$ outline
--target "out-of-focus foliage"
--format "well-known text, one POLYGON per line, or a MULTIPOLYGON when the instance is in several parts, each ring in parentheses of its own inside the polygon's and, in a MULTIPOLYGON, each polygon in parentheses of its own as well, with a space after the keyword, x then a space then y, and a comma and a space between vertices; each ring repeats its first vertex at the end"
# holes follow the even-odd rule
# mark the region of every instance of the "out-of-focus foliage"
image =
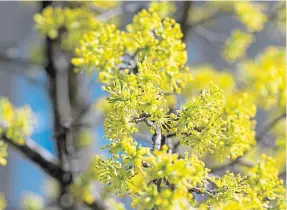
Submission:
POLYGON ((25 194, 22 199, 22 209, 27 210, 44 210, 45 208, 43 198, 35 194, 29 193, 27 194, 25 194))
POLYGON ((7 145, 3 142, 1 140, 0 145, 0 163, 1 165, 5 165, 7 164, 7 160, 6 159, 8 154, 7 153, 7 145))
POLYGON ((8 99, 4 98, 3 97, 0 101, 0 115, 1 125, 0 134, 4 135, 8 138, 13 140, 15 143, 19 144, 23 144, 25 143, 25 139, 29 137, 31 135, 35 121, 32 112, 28 106, 25 106, 17 109, 12 106, 8 99))
POLYGON ((275 107, 281 108, 279 109, 283 111, 286 109, 286 53, 284 48, 279 48, 274 46, 270 46, 257 56, 255 60, 248 60, 240 62, 240 72, 242 76, 243 74, 244 89, 251 93, 254 99, 259 106, 265 109, 269 110, 275 107))
POLYGON ((174 11, 175 13, 175 7, 174 2, 164 1, 160 2, 156 1, 152 1, 149 6, 149 8, 153 10, 155 12, 162 18, 167 17, 165 16, 170 16, 174 11))
POLYGON ((208 86, 211 81, 223 90, 226 94, 230 94, 234 91, 235 87, 235 82, 233 77, 232 74, 226 71, 221 71, 219 72, 218 70, 214 69, 210 66, 199 66, 197 67, 192 67, 191 69, 193 78, 192 82, 188 83, 186 87, 183 90, 183 95, 186 97, 190 97, 195 94, 200 90, 208 86))
POLYGON ((238 16, 239 20, 244 24, 245 24, 248 30, 248 31, 253 32, 262 30, 267 19, 266 15, 264 14, 262 10, 264 10, 264 5, 259 3, 254 3, 246 1, 247 2, 234 2, 234 7, 235 11, 238 16))
MULTIPOLYGON (((19 108, 15 108, 10 102, 7 98, 1 98, 0 101, 0 165, 7 165, 7 144, 2 140, 7 138, 11 140, 15 144, 21 145, 25 144, 25 140, 31 135, 35 122, 34 117, 30 108, 26 106, 19 108)), ((4 210, 6 206, 6 203, 3 195, 0 193, 0 210, 4 210)))
POLYGON ((36 23, 36 27, 42 35, 46 35, 52 39, 56 39, 61 31, 65 31, 63 37, 61 37, 62 45, 63 49, 68 50, 74 49, 77 45, 79 40, 83 34, 89 31, 94 30, 96 31, 99 27, 101 22, 97 17, 97 13, 93 8, 94 7, 101 9, 109 9, 116 6, 120 3, 116 1, 93 1, 89 2, 81 1, 79 2, 74 2, 74 4, 79 4, 79 7, 69 8, 57 8, 49 7, 44 10, 41 14, 36 14, 34 18, 36 23))
POLYGON ((221 141, 217 147, 217 153, 221 159, 225 156, 234 159, 242 156, 245 152, 250 150, 255 144, 255 134, 254 130, 255 126, 255 122, 252 120, 255 115, 256 111, 256 106, 252 102, 249 96, 246 92, 235 92, 230 96, 228 97, 226 103, 223 114, 225 121, 226 119, 227 128, 225 132, 226 139, 225 141, 221 141))
MULTIPOLYGON (((12 140, 17 144, 25 144, 25 139, 29 137, 31 135, 33 127, 35 123, 35 121, 32 113, 29 107, 14 108, 7 98, 1 98, 0 101, 0 132, 1 138, 8 138, 12 140)), ((2 165, 6 165, 7 150, 7 146, 6 143, 0 140, 0 164, 2 165)))
MULTIPOLYGON (((242 23, 245 28, 244 30, 234 29, 228 39, 224 44, 222 55, 225 60, 232 63, 246 56, 246 50, 251 44, 254 40, 254 33, 258 32, 262 30, 269 17, 267 13, 267 5, 263 2, 239 1, 228 2, 228 1, 221 2, 211 1, 203 3, 203 5, 195 7, 190 11, 189 20, 191 25, 196 25, 199 23, 212 22, 212 19, 217 17, 218 14, 223 14, 231 16, 237 19, 242 23)), ((284 21, 284 16, 282 11, 278 11, 276 10, 270 15, 270 19, 275 19, 276 23, 279 20, 278 24, 280 21, 284 21)))
POLYGON ((252 34, 248 33, 238 30, 235 31, 234 30, 228 40, 225 42, 223 50, 223 57, 228 61, 233 62, 240 58, 245 57, 246 54, 245 53, 248 46, 252 43, 253 39, 253 38, 252 34))
POLYGON ((76 9, 64 8, 65 9, 48 7, 44 10, 42 14, 37 14, 34 18, 36 23, 37 29, 44 35, 46 34, 52 39, 58 38, 59 30, 63 30, 64 27, 67 32, 66 36, 63 40, 62 44, 65 49, 72 49, 77 44, 77 40, 88 30, 98 29, 97 28, 99 21, 97 21, 92 12, 90 12, 82 8, 74 8, 76 9))
POLYGON ((6 202, 4 197, 2 193, 0 195, 0 210, 4 210, 6 206, 6 202))

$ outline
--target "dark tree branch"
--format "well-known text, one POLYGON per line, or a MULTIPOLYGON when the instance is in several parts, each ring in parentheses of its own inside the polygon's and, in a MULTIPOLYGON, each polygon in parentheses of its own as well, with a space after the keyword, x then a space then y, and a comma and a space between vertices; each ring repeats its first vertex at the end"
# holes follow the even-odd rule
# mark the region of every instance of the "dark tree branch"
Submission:
MULTIPOLYGON (((17 150, 17 151, 21 152, 22 155, 42 169, 47 174, 55 179, 60 182, 61 185, 68 186, 73 182, 73 177, 71 172, 69 171, 65 171, 61 168, 59 164, 59 160, 46 150, 43 148, 37 145, 33 140, 27 139, 23 145, 20 145, 16 143, 5 135, 1 135, 0 139, 17 150)), ((91 209, 96 210, 105 210, 105 209, 104 205, 100 202, 99 201, 95 201, 91 203, 84 202, 85 205, 91 209)))
POLYGON ((171 138, 176 136, 176 133, 170 133, 172 134, 168 134, 167 137, 167 138, 171 138))
POLYGON ((62 169, 59 165, 59 160, 54 157, 53 155, 43 148, 34 143, 34 141, 27 139, 23 145, 20 145, 16 143, 5 135, 1 135, 1 140, 12 146, 19 151, 27 158, 38 166, 49 175, 57 180, 61 183, 67 185, 69 185, 72 181, 72 176, 70 172, 62 170, 62 169))
POLYGON ((281 174, 280 172, 278 176, 280 179, 284 179, 285 181, 286 177, 286 170, 282 171, 281 174))
MULTIPOLYGON (((65 186, 69 186, 73 181, 73 177, 71 172, 69 171, 65 171, 61 168, 59 164, 59 160, 46 150, 35 143, 33 140, 27 139, 23 145, 20 145, 16 143, 5 135, 2 134, 0 138, 2 140, 6 143, 14 148, 18 151, 21 152, 22 155, 42 169, 47 174, 55 179, 65 186)), ((104 210, 106 209, 102 203, 98 201, 95 201, 91 203, 84 202, 85 205, 91 209, 96 210, 104 210)))
MULTIPOLYGON (((67 76, 67 65, 62 64, 63 59, 62 54, 58 55, 55 55, 56 50, 58 50, 59 40, 53 40, 46 36, 45 40, 45 44, 47 63, 45 69, 49 79, 50 85, 50 97, 52 105, 54 117, 54 133, 64 133, 61 135, 57 135, 56 140, 57 155, 59 159, 60 163, 59 164, 62 169, 68 171, 72 174, 69 163, 69 160, 67 156, 67 134, 62 130, 66 130, 70 122, 67 118, 69 117, 69 111, 68 107, 64 108, 67 100, 69 91, 67 89, 67 85, 68 81, 67 76)), ((72 197, 70 193, 67 185, 60 182, 59 189, 60 187, 60 193, 58 199, 61 209, 70 210, 74 209, 74 203, 72 197)), ((50 6, 54 3, 51 1, 42 1, 42 9, 44 9, 48 6, 50 6)))
POLYGON ((213 196, 217 193, 215 191, 206 189, 202 191, 200 188, 191 188, 190 190, 189 188, 189 193, 195 193, 200 195, 201 194, 209 196, 213 196))
POLYGON ((188 31, 190 28, 188 24, 189 12, 190 9, 192 5, 192 1, 184 1, 183 4, 183 13, 181 18, 179 22, 180 23, 183 35, 182 39, 185 43, 186 39, 186 38, 188 31))
POLYGON ((263 128, 262 132, 261 132, 255 137, 257 142, 258 142, 262 141, 263 137, 277 124, 280 120, 286 117, 286 113, 284 113, 282 114, 276 118, 274 119, 270 122, 263 128))

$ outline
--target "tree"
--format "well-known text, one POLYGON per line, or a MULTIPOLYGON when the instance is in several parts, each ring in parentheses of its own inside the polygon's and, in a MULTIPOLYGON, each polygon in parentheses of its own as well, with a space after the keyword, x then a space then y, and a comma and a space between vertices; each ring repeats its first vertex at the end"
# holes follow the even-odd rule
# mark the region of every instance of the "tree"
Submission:
MULTIPOLYGON (((178 23, 170 17, 175 9, 175 4, 168 2, 152 2, 147 9, 140 8, 138 4, 109 2, 43 2, 42 12, 35 15, 36 27, 45 38, 47 63, 45 69, 50 82, 50 94, 54 116, 54 136, 57 146, 58 158, 54 157, 29 139, 34 125, 32 110, 27 107, 16 108, 4 97, 0 102, 1 135, 0 148, 1 165, 6 165, 7 145, 15 148, 59 183, 59 192, 57 206, 61 209, 126 209, 114 196, 130 196, 132 209, 247 209, 286 209, 285 190, 282 179, 285 174, 285 141, 286 135, 284 127, 286 114, 286 56, 284 47, 270 46, 263 50, 254 59, 246 57, 246 48, 252 44, 254 36, 270 22, 284 28, 286 20, 285 2, 274 2, 272 11, 267 11, 263 3, 241 2, 206 2, 196 5, 192 2, 181 2, 184 9, 178 23), (223 43, 222 58, 231 63, 236 62, 237 70, 235 75, 228 71, 219 72, 209 66, 187 67, 186 36, 196 26, 217 18, 222 15, 235 15, 242 23, 245 29, 234 29, 229 38, 223 43), (111 142, 104 147, 111 155, 109 159, 95 154, 86 169, 79 172, 75 169, 72 157, 79 139, 78 127, 85 126, 81 119, 92 108, 79 94, 82 85, 81 74, 96 75, 107 95, 96 104, 97 109, 103 110, 105 137, 111 142), (256 109, 266 110, 269 120, 262 132, 255 133, 255 121, 256 109), (128 12, 137 12, 132 21, 128 23, 123 31, 115 16, 128 12), (94 182, 100 182, 104 184, 100 199, 93 196, 92 187, 94 182), (142 145, 137 142, 140 133, 152 143, 151 147, 142 145), (273 137, 274 145, 266 145, 266 135, 273 137), (179 103, 184 100, 184 105, 179 103)), ((39 205, 28 203, 26 209, 48 209, 39 205)), ((207 41, 212 43, 211 37, 204 34, 207 41)), ((1 196, 1 202, 4 209, 4 201, 1 196)))

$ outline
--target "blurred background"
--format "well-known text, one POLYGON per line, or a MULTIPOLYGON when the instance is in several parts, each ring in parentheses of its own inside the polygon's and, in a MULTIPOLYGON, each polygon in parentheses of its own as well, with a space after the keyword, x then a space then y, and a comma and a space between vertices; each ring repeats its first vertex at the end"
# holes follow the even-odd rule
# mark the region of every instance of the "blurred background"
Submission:
MULTIPOLYGON (((0 7, 0 95, 7 97, 17 106, 20 106, 28 104, 36 114, 37 121, 37 125, 33 134, 32 139, 52 153, 56 153, 55 144, 53 140, 52 126, 53 118, 51 104, 49 97, 47 76, 41 63, 44 58, 41 52, 43 44, 43 39, 35 29, 33 16, 41 10, 42 2, 19 2, 1 1, 0 7)), ((217 69, 226 69, 233 71, 236 67, 236 63, 226 62, 221 56, 222 43, 227 39, 234 28, 243 28, 242 24, 234 15, 226 14, 223 10, 220 15, 212 20, 212 24, 207 23, 196 24, 187 31, 186 35, 186 39, 188 54, 188 65, 195 66, 207 63, 217 69)), ((9 210, 20 209, 21 200, 26 193, 29 192, 45 197, 50 188, 48 177, 38 168, 24 159, 18 152, 9 147, 8 165, 5 167, 0 167, 0 191, 5 193, 6 198, 9 210)), ((253 58, 267 46, 272 45, 281 46, 285 47, 285 33, 275 24, 270 23, 266 25, 262 31, 255 33, 255 41, 247 50, 247 57, 253 58)), ((104 138, 102 121, 91 127, 92 134, 96 140, 90 150, 99 153, 103 153, 99 148, 107 142, 104 138)), ((87 96, 88 100, 93 101, 103 95, 100 84, 97 82, 83 91, 87 96)), ((184 2, 176 2, 177 9, 174 14, 176 19, 180 19, 185 8, 184 2)), ((261 129, 265 118, 264 112, 259 111, 259 114, 256 116, 258 124, 256 129, 261 129)), ((119 18, 121 22, 125 23, 129 22, 135 13, 130 13, 122 14, 119 18)), ((123 2, 123 4, 128 4, 139 5, 140 9, 148 6, 149 2, 139 2, 123 2)), ((264 2, 267 13, 272 10, 277 2, 272 1, 270 2, 264 2)), ((205 4, 207 2, 192 2, 192 8, 205 4)), ((100 117, 97 113, 92 117, 100 117)))

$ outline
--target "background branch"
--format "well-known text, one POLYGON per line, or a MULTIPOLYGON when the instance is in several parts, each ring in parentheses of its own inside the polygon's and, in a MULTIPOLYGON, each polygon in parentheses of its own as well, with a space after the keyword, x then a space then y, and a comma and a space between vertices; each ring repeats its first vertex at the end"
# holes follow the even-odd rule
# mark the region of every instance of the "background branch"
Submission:
POLYGON ((286 118, 286 113, 284 113, 274 119, 266 125, 260 133, 255 137, 257 142, 258 142, 262 141, 263 137, 275 126, 276 126, 276 125, 281 119, 286 118))
POLYGON ((12 146, 28 159, 32 162, 38 166, 45 172, 49 175, 57 180, 61 183, 68 185, 72 182, 72 176, 70 172, 62 170, 62 169, 59 165, 59 160, 53 156, 53 155, 43 148, 34 143, 34 141, 27 139, 23 145, 18 144, 13 141, 14 140, 8 139, 6 135, 2 135, 1 140, 12 146))
POLYGON ((181 19, 179 22, 181 26, 181 28, 183 35, 182 39, 185 43, 186 41, 186 37, 189 29, 190 29, 188 25, 188 21, 190 9, 192 5, 192 1, 185 1, 183 4, 183 11, 181 19))

